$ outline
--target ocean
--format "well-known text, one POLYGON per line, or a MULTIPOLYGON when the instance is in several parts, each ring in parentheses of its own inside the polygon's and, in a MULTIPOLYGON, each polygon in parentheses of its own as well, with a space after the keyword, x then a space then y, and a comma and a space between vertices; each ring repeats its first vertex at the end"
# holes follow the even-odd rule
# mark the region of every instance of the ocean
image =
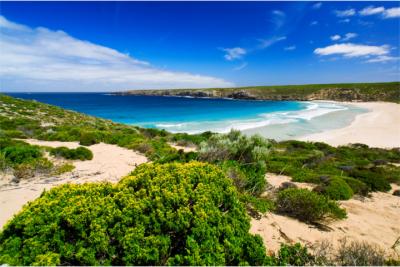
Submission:
POLYGON ((340 128, 350 124, 357 114, 366 112, 366 110, 346 104, 341 104, 330 102, 270 101, 237 100, 223 99, 176 97, 142 96, 125 96, 100 93, 7 93, 12 96, 25 99, 32 99, 49 104, 122 123, 144 127, 164 129, 174 133, 178 132, 197 133, 208 131, 223 133, 227 132, 232 128, 240 130, 248 134, 258 133, 265 137, 279 140, 283 140, 297 137, 330 129, 340 128))

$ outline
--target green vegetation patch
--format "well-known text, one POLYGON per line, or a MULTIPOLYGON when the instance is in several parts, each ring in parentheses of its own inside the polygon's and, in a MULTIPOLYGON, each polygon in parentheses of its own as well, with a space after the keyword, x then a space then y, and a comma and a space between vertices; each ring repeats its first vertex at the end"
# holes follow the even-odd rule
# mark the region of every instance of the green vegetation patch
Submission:
POLYGON ((250 223, 232 182, 217 167, 203 163, 194 162, 186 164, 175 163, 167 164, 147 164, 139 166, 133 173, 116 185, 106 184, 63 185, 44 193, 41 197, 30 203, 6 225, 0 235, 0 263, 14 265, 245 265, 262 265, 268 263, 270 259, 265 255, 265 248, 260 237, 249 234, 250 223))
POLYGON ((267 170, 270 172, 287 175, 292 177, 294 181, 319 184, 320 193, 324 194, 334 199, 348 199, 352 194, 349 189, 350 188, 355 194, 366 195, 371 191, 386 191, 390 190, 390 183, 400 183, 400 168, 391 164, 400 162, 400 150, 397 148, 389 149, 371 148, 365 145, 359 144, 338 147, 336 148, 320 142, 315 143, 296 141, 285 141, 274 144, 266 162, 267 170))
POLYGON ((346 218, 346 213, 344 209, 340 208, 338 204, 324 196, 318 194, 314 192, 304 189, 289 188, 281 191, 278 193, 276 209, 279 212, 306 222, 313 223, 322 221, 328 219, 341 219, 346 218))
POLYGON ((52 156, 66 158, 64 159, 79 160, 90 160, 94 157, 92 151, 84 147, 79 147, 75 149, 70 149, 66 147, 58 147, 56 148, 52 148, 50 149, 50 153, 52 156))

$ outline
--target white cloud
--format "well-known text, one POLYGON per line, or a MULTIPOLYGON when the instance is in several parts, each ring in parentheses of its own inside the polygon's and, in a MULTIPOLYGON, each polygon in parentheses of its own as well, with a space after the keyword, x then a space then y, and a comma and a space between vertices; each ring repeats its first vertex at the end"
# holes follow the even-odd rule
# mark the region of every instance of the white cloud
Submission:
POLYGON ((367 16, 381 14, 383 19, 395 18, 400 17, 400 7, 385 9, 385 7, 381 6, 379 7, 369 6, 359 11, 359 14, 362 16, 367 16))
POLYGON ((234 85, 224 80, 212 77, 182 72, 169 71, 157 68, 144 61, 136 59, 113 49, 75 38, 62 31, 55 31, 40 27, 35 29, 12 22, 0 15, 0 72, 1 90, 14 91, 20 90, 29 91, 44 91, 48 90, 61 91, 106 91, 128 89, 151 88, 227 87, 234 85))
POLYGON ((283 11, 277 10, 273 10, 272 12, 271 21, 275 26, 276 30, 277 29, 281 28, 284 24, 286 19, 286 15, 283 11))
POLYGON ((283 49, 286 51, 292 51, 296 49, 296 46, 294 45, 286 47, 283 49))
POLYGON ((337 35, 330 36, 330 39, 334 41, 336 41, 342 38, 340 37, 342 36, 335 34, 337 35))
POLYGON ((224 56, 225 59, 229 61, 235 60, 237 59, 241 59, 245 54, 246 56, 247 51, 243 48, 239 47, 236 47, 232 48, 223 48, 222 50, 226 52, 226 53, 224 56))
POLYGON ((238 71, 244 69, 248 64, 249 63, 245 62, 240 65, 234 68, 235 71, 238 71))
POLYGON ((400 17, 400 7, 398 7, 394 8, 386 9, 383 15, 385 19, 386 18, 395 18, 400 17))
POLYGON ((322 4, 322 2, 318 2, 312 5, 313 10, 314 9, 318 9, 321 8, 322 4))
POLYGON ((355 15, 356 11, 355 13, 355 9, 350 8, 352 9, 342 10, 336 10, 335 12, 338 17, 347 17, 355 15))
POLYGON ((354 38, 358 36, 358 34, 354 33, 346 33, 344 37, 343 36, 342 41, 347 41, 354 38))
POLYGON ((390 47, 386 45, 380 46, 362 45, 350 43, 344 43, 342 44, 336 44, 332 45, 322 48, 318 48, 314 50, 315 54, 323 56, 334 55, 341 55, 347 58, 360 57, 376 56, 380 56, 387 55, 389 52, 390 47))
POLYGON ((366 16, 382 13, 386 10, 385 9, 384 7, 379 7, 369 6, 359 11, 359 14, 362 16, 366 16))
POLYGON ((349 23, 350 21, 350 19, 348 18, 340 20, 339 19, 339 23, 349 23))
POLYGON ((312 26, 318 25, 318 21, 313 21, 309 24, 312 26))
POLYGON ((286 36, 283 36, 277 37, 276 36, 271 38, 265 39, 258 39, 259 43, 260 41, 259 48, 259 49, 263 49, 267 48, 276 43, 280 41, 282 41, 286 39, 286 36))
POLYGON ((378 63, 376 62, 385 63, 391 61, 395 61, 400 59, 399 57, 395 57, 383 55, 384 56, 379 56, 368 60, 365 62, 372 63, 378 63))

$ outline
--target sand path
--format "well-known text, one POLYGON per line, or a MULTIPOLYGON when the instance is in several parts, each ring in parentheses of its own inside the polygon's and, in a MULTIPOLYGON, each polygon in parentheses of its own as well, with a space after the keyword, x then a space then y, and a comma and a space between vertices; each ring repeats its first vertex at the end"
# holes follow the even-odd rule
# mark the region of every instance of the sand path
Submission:
MULTIPOLYGON (((343 220, 332 222, 329 226, 331 230, 325 231, 291 218, 273 213, 268 213, 259 220, 252 219, 251 224, 251 233, 260 234, 268 250, 275 251, 279 249, 281 243, 292 243, 299 242, 303 244, 311 246, 317 242, 328 241, 335 247, 337 247, 341 239, 345 237, 349 240, 364 241, 378 245, 386 251, 388 255, 400 255, 400 246, 392 247, 396 241, 400 236, 400 197, 393 196, 392 192, 400 187, 393 184, 391 192, 387 193, 378 192, 372 194, 372 198, 357 199, 353 199, 346 201, 341 201, 341 206, 346 209, 348 218, 343 220)), ((267 179, 274 187, 279 187, 278 179, 283 177, 282 182, 287 181, 287 176, 275 176, 272 174, 267 174, 267 179)), ((308 187, 308 185, 299 187, 308 187)))
POLYGON ((369 112, 358 115, 352 123, 348 126, 340 129, 330 130, 320 133, 313 134, 299 138, 299 140, 308 141, 315 141, 324 142, 334 146, 345 145, 351 143, 361 143, 366 144, 372 147, 390 148, 395 147, 400 147, 400 104, 384 102, 377 102, 355 103, 347 103, 371 110, 369 112))
MULTIPOLYGON (((17 184, 10 182, 11 175, 3 175, 0 179, 0 228, 17 212, 21 209, 24 204, 37 198, 45 189, 47 190, 57 185, 67 183, 80 183, 102 181, 117 182, 124 176, 128 174, 138 165, 147 162, 147 158, 131 150, 108 144, 101 143, 88 147, 93 153, 94 156, 92 160, 84 161, 72 161, 75 168, 72 172, 66 173, 59 176, 45 177, 35 177, 30 179, 24 180, 17 184)), ((37 145, 54 147, 65 146, 69 148, 75 148, 80 145, 76 142, 41 141, 37 140, 23 140, 26 142, 37 145)))

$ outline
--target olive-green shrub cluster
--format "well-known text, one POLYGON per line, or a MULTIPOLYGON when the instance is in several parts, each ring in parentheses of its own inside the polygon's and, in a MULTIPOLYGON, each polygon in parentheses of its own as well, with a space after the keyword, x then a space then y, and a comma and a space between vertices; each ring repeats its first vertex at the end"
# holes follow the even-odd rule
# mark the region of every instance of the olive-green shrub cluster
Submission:
POLYGON ((78 160, 82 160, 82 161, 86 160, 90 160, 94 157, 92 151, 84 147, 79 147, 75 149, 70 149, 66 147, 55 147, 57 148, 52 148, 50 149, 50 153, 52 156, 66 158, 64 159, 78 160))
POLYGON ((338 204, 326 197, 305 189, 290 188, 280 191, 278 194, 276 202, 276 210, 279 212, 306 222, 313 223, 322 221, 328 219, 342 219, 346 217, 346 213, 344 209, 340 208, 338 204))
POLYGON ((350 199, 353 195, 353 191, 350 185, 343 179, 339 177, 332 177, 334 178, 329 178, 322 182, 322 184, 316 187, 313 191, 320 193, 334 200, 346 200, 350 199))
POLYGON ((294 181, 315 183, 321 185, 318 189, 321 193, 326 195, 333 199, 349 199, 353 194, 367 195, 369 191, 386 191, 390 190, 390 183, 395 183, 400 184, 400 167, 390 164, 400 162, 400 152, 399 148, 387 149, 371 148, 365 145, 355 144, 348 146, 343 146, 335 148, 323 143, 313 143, 297 141, 286 141, 278 143, 274 143, 273 148, 269 155, 267 162, 267 171, 287 175, 292 177, 294 181))
POLYGON ((220 165, 233 180, 238 188, 243 189, 255 195, 262 193, 265 189, 266 182, 264 177, 266 169, 265 164, 271 145, 269 141, 259 136, 255 135, 248 137, 235 130, 233 130, 227 134, 212 135, 208 140, 201 143, 199 147, 199 160, 216 163, 220 165))
POLYGON ((260 237, 249 234, 250 223, 234 186, 218 167, 203 163, 193 162, 191 163, 149 164, 141 165, 129 176, 114 185, 108 183, 76 185, 66 184, 43 193, 41 197, 30 203, 6 225, 0 235, 0 264, 19 265, 246 265, 256 265, 271 264, 274 260, 265 255, 265 248, 260 237))
POLYGON ((34 173, 47 173, 51 171, 54 165, 45 157, 41 148, 37 146, 31 145, 22 141, 14 140, 8 138, 0 137, 0 171, 4 171, 11 170, 17 179, 30 177, 34 175, 34 173))

